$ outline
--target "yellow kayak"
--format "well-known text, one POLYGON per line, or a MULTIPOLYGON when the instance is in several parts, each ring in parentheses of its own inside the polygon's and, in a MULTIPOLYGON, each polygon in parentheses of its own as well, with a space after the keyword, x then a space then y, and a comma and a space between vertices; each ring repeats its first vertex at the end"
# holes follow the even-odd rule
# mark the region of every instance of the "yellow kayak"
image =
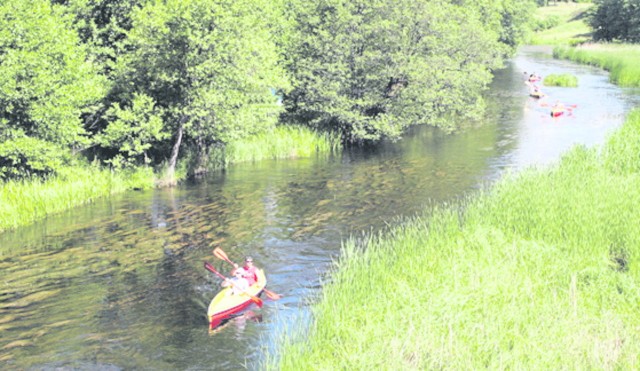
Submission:
POLYGON ((210 329, 213 329, 221 324, 225 320, 241 312, 255 302, 255 298, 261 294, 265 287, 267 282, 263 270, 259 269, 256 272, 258 278, 257 282, 252 285, 244 292, 233 294, 231 287, 227 287, 221 290, 211 301, 208 308, 207 315, 209 319, 210 329))

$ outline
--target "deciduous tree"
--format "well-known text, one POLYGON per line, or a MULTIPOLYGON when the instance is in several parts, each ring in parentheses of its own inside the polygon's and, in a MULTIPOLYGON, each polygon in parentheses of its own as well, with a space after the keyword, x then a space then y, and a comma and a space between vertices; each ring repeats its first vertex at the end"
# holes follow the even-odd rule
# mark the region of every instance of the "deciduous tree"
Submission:
MULTIPOLYGON (((96 65, 88 57, 87 50, 80 42, 69 17, 62 12, 60 7, 45 0, 5 0, 0 5, 0 129, 0 141, 15 141, 13 145, 3 146, 8 151, 0 156, 15 156, 23 144, 39 142, 41 148, 55 147, 63 151, 80 148, 89 142, 82 118, 96 110, 97 102, 105 95, 104 80, 97 72, 96 65)), ((14 162, 19 168, 13 174, 29 173, 29 162, 40 163, 45 160, 38 158, 38 152, 25 148, 23 161, 14 162)))

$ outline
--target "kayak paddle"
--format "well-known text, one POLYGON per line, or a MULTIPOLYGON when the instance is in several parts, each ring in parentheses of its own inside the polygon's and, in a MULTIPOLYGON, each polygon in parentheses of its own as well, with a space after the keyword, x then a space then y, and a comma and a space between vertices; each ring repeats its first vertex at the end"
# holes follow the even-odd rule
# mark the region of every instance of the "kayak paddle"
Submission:
MULTIPOLYGON (((231 261, 226 254, 222 249, 218 247, 213 250, 214 255, 218 258, 227 262, 235 266, 237 265, 231 261)), ((279 300, 282 296, 278 294, 266 289, 267 288, 263 288, 263 290, 269 299, 274 300, 279 300)))
MULTIPOLYGON (((252 295, 246 291, 242 290, 233 283, 233 280, 229 280, 234 287, 250 297, 250 298, 258 307, 262 307, 263 303, 263 302, 259 297, 252 295)), ((216 270, 215 269, 210 263, 206 262, 204 262, 204 267, 208 270, 217 275, 221 278, 227 280, 228 278, 223 275, 216 270)))

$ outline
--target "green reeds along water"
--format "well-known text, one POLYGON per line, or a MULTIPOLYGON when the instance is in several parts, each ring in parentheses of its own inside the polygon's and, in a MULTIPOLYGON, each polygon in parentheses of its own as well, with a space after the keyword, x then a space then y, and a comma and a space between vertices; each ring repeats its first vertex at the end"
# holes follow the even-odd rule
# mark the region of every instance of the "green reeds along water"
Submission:
POLYGON ((618 85, 628 87, 640 87, 640 51, 640 45, 620 44, 585 44, 575 47, 556 47, 553 52, 554 57, 567 59, 581 63, 593 65, 604 69, 610 72, 610 80, 618 85))
POLYGON ((578 81, 577 77, 569 74, 551 74, 544 77, 543 84, 546 86, 571 87, 578 87, 578 81))
MULTIPOLYGON (((151 168, 139 168, 132 170, 113 171, 90 166, 61 169, 58 175, 50 178, 45 181, 37 178, 20 181, 11 181, 0 183, 0 232, 29 224, 50 215, 90 202, 98 198, 133 189, 154 188, 154 181, 161 185, 167 169, 155 175, 151 168)), ((271 159, 310 157, 320 154, 325 155, 339 152, 341 148, 339 134, 322 134, 307 128, 282 126, 270 132, 266 132, 229 145, 226 151, 219 150, 213 154, 212 168, 221 168, 234 163, 271 159)), ((188 159, 179 162, 175 177, 182 179, 186 178, 188 159)))
POLYGON ((42 180, 37 178, 19 181, 9 181, 0 184, 0 232, 26 225, 50 215, 90 202, 98 198, 129 189, 153 188, 153 171, 149 168, 142 168, 117 173, 110 170, 87 166, 62 169, 59 174, 46 180, 42 180))
POLYGON ((314 156, 318 154, 328 155, 332 153, 337 153, 341 148, 339 135, 334 133, 320 133, 305 127, 282 126, 278 126, 271 131, 262 133, 243 140, 234 142, 228 145, 225 151, 224 157, 225 165, 244 162, 248 162, 266 159, 304 158, 314 156))
POLYGON ((290 333, 281 340, 282 346, 267 368, 283 370, 316 369, 607 369, 638 369, 640 365, 640 239, 640 172, 632 160, 640 157, 640 111, 635 111, 629 117, 621 131, 612 135, 601 149, 574 148, 552 168, 534 168, 506 177, 493 187, 458 204, 445 206, 422 217, 415 218, 386 234, 344 244, 342 257, 313 307, 311 325, 290 333))

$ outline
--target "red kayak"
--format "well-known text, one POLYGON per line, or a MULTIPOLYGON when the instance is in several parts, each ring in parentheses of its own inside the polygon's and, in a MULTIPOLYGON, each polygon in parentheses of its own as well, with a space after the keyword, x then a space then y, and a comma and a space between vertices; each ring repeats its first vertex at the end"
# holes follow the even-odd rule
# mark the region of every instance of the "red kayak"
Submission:
POLYGON ((256 272, 258 278, 257 282, 252 285, 244 292, 233 294, 231 287, 227 287, 221 290, 212 300, 209 305, 207 313, 210 325, 209 328, 213 329, 219 326, 226 320, 240 314, 244 310, 248 308, 254 302, 254 298, 260 295, 263 291, 267 283, 263 270, 259 269, 256 272))
POLYGON ((552 110, 551 113, 551 117, 557 117, 563 115, 564 111, 559 111, 555 110, 557 111, 552 110))

